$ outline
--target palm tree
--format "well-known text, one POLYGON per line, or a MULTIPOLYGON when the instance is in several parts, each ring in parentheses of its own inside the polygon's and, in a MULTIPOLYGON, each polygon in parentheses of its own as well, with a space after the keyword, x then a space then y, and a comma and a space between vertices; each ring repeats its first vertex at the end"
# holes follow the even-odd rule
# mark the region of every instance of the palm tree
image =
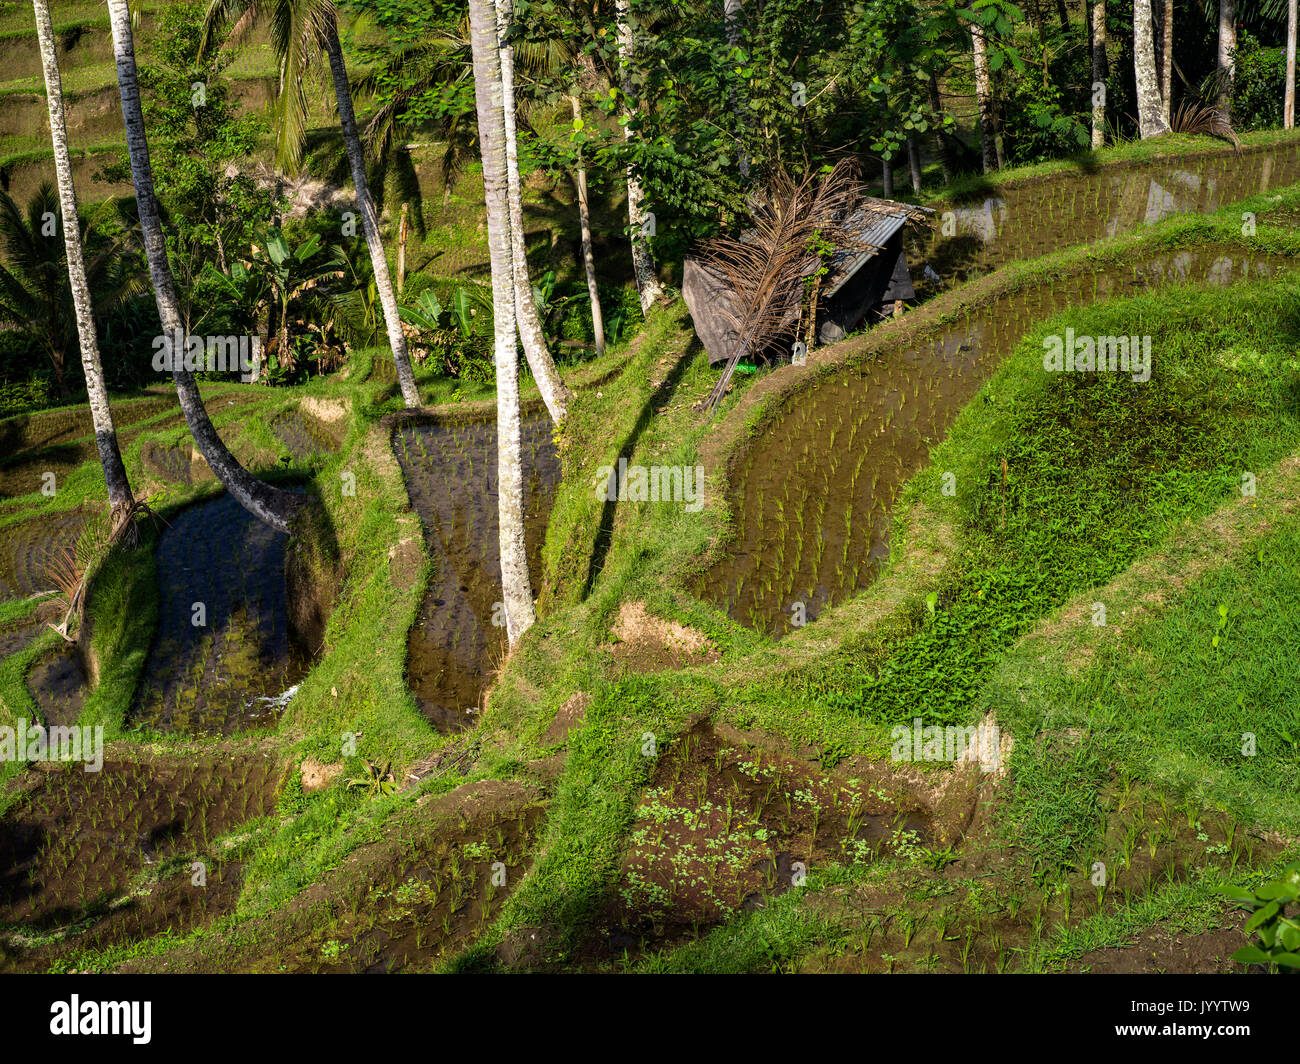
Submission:
POLYGON ((1160 73, 1161 85, 1161 117, 1166 125, 1170 126, 1173 78, 1174 7, 1174 0, 1164 0, 1161 23, 1162 33, 1160 73))
POLYGON ((1143 140, 1170 133, 1169 124, 1163 119, 1163 104, 1156 65, 1151 0, 1134 0, 1133 7, 1134 42, 1134 58, 1140 135, 1143 140))
POLYGON ((280 63, 280 91, 278 101, 278 158, 281 165, 296 166, 300 159, 308 107, 305 84, 310 67, 323 49, 328 58, 344 143, 356 195, 356 205, 371 260, 403 400, 408 409, 420 405, 374 205, 365 170, 365 158, 357 128, 348 79, 332 0, 212 0, 205 19, 202 51, 209 50, 219 31, 232 23, 231 40, 242 39, 263 17, 270 21, 272 44, 280 63))
POLYGON ((63 230, 68 276, 96 445, 105 479, 110 511, 115 526, 131 512, 135 501, 120 453, 99 354, 89 286, 81 239, 81 231, 69 152, 59 69, 57 64, 53 27, 47 0, 32 0, 44 75, 63 230))
MULTIPOLYGON (((647 237, 647 223, 649 216, 643 207, 644 193, 633 166, 629 164, 627 171, 628 214, 634 274, 643 315, 648 313, 650 308, 662 295, 647 237)), ((631 69, 635 54, 635 33, 630 10, 630 0, 615 0, 615 13, 624 105, 624 131, 626 140, 630 142, 634 136, 632 127, 637 111, 631 92, 631 69)))
MULTIPOLYGON (((397 131, 410 105, 439 86, 450 87, 472 74, 467 21, 459 32, 403 48, 358 83, 358 91, 373 93, 382 81, 380 75, 400 71, 406 84, 376 108, 365 125, 365 137, 376 157, 384 158, 393 150, 397 131)), ((503 66, 510 52, 512 96, 515 70, 524 70, 538 76, 577 69, 579 85, 566 94, 576 122, 581 123, 580 84, 596 84, 601 80, 591 56, 575 48, 570 37, 539 42, 522 41, 503 50, 503 66)), ((440 167, 446 204, 455 180, 476 147, 475 133, 455 110, 446 110, 424 121, 435 139, 445 145, 440 167)), ((605 340, 591 240, 591 223, 586 169, 580 160, 570 173, 576 192, 585 268, 597 354, 604 354, 605 340)), ((523 237, 522 199, 517 196, 518 173, 516 152, 511 187, 512 224, 523 237)), ((525 107, 516 99, 514 108, 507 111, 508 120, 525 115, 525 107)), ((530 366, 540 383, 547 372, 539 373, 534 357, 529 357, 530 366)), ((527 283, 525 300, 531 299, 532 287, 527 283)), ((526 260, 517 258, 517 265, 526 266, 526 260)), ((553 419, 556 412, 548 400, 553 419)), ((551 365, 548 352, 544 365, 551 365)))
POLYGON ((513 18, 513 0, 495 0, 504 119, 514 297, 517 327, 527 360, 552 419, 557 426, 562 424, 566 416, 570 394, 554 364, 547 346, 534 298, 528 269, 522 200, 522 187, 519 174, 514 85, 514 50, 507 40, 513 18))
POLYGON ((1290 129, 1295 127, 1295 98, 1297 31, 1297 0, 1289 0, 1288 7, 1287 37, 1286 44, 1286 65, 1284 107, 1284 128, 1290 129))
MULTIPOLYGON (((145 253, 164 335, 169 339, 181 333, 181 319, 155 192, 136 67, 129 0, 107 0, 129 156, 145 253)), ((248 473, 226 447, 209 419, 192 372, 185 368, 180 351, 173 351, 172 369, 181 408, 198 449, 227 491, 251 514, 281 532, 290 532, 292 520, 303 503, 302 497, 271 486, 248 473)))
MULTIPOLYGON (((60 234, 58 221, 62 207, 60 195, 48 181, 39 186, 23 210, 7 194, 0 192, 0 243, 8 266, 0 266, 0 320, 27 334, 48 356, 61 396, 71 395, 67 378, 68 356, 79 343, 77 312, 67 260, 66 232, 60 234)), ((101 313, 114 309, 147 289, 120 239, 109 239, 100 234, 96 220, 80 217, 75 221, 77 246, 89 250, 89 263, 82 258, 87 284, 101 313)))
POLYGON ((1219 0, 1218 34, 1216 71, 1218 78, 1218 105, 1224 116, 1230 118, 1231 110, 1231 102, 1235 77, 1235 52, 1237 41, 1234 0, 1219 0))
POLYGON ((1106 40, 1106 23, 1105 0, 1093 0, 1091 11, 1091 22, 1093 43, 1092 56, 1092 79, 1095 86, 1099 84, 1103 86, 1101 93, 1094 92, 1091 147, 1095 150, 1100 149, 1104 144, 1105 130, 1105 83, 1107 75, 1106 40))
MULTIPOLYGON (((586 166, 579 160, 572 174, 579 210, 581 248, 591 310, 594 340, 597 356, 603 355, 605 350, 605 336, 594 260, 586 166)), ((576 92, 568 95, 576 128, 583 122, 580 101, 576 92)))
POLYGON ((512 650, 535 620, 525 546, 523 516, 522 437, 518 386, 518 359, 516 347, 514 257, 512 247, 505 104, 497 23, 493 0, 469 0, 470 35, 492 274, 497 398, 498 500, 500 558, 508 644, 512 650))
POLYGON ((993 103, 986 43, 983 26, 971 25, 972 46, 980 133, 983 172, 988 173, 997 168, 993 122, 993 103))

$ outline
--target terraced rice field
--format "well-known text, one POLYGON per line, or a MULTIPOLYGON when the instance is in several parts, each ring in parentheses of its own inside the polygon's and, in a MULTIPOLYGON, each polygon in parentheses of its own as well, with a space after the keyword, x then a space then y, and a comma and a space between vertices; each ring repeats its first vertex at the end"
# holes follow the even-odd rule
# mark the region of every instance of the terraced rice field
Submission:
POLYGON ((4 546, 0 553, 0 602, 23 598, 54 588, 48 570, 64 545, 75 543, 89 515, 84 509, 73 509, 53 516, 41 516, 6 526, 0 539, 4 546))
POLYGON ((723 557, 696 582, 695 593, 725 609, 735 620, 775 635, 788 634, 801 612, 808 620, 869 584, 889 554, 888 531, 894 499, 905 481, 924 464, 930 447, 1032 325, 1066 309, 1151 290, 1165 284, 1204 283, 1219 285, 1270 274, 1280 261, 1227 248, 1206 248, 1163 255, 1135 267, 1113 268, 1052 280, 1006 296, 954 323, 936 328, 926 346, 889 353, 792 397, 750 445, 733 474, 730 497, 737 534, 723 557))
POLYGON ((338 441, 319 421, 295 409, 280 415, 271 422, 271 429, 283 442, 295 459, 301 461, 338 451, 338 441))
POLYGON ((227 494, 212 501, 191 506, 173 519, 160 538, 156 554, 161 599, 158 628, 131 717, 131 724, 151 730, 224 735, 272 724, 281 705, 273 701, 294 686, 308 670, 308 656, 291 640, 284 573, 284 536, 255 519, 227 494))
POLYGON ((947 288, 1011 262, 1039 258, 1068 245, 1089 244, 1148 226, 1177 214, 1213 212, 1230 203, 1300 181, 1300 146, 1290 145, 1214 155, 1148 162, 1108 168, 1104 174, 1061 175, 1004 190, 991 186, 986 193, 974 193, 950 208, 940 207, 927 238, 921 244, 914 262, 928 262, 947 288))
MULTIPOLYGON (((443 732, 472 726, 494 653, 500 654, 505 642, 504 620, 498 608, 501 592, 497 505, 497 452, 495 420, 404 425, 394 433, 393 447, 403 471, 411 503, 420 518, 434 567, 424 602, 408 641, 407 681, 424 715, 443 732)), ((551 421, 544 415, 524 419, 523 430, 526 540, 530 572, 539 573, 540 551, 560 468, 551 437, 551 421)))
POLYGON ((5 817, 0 835, 0 967, 9 970, 48 967, 50 947, 57 949, 61 935, 83 936, 81 945, 106 944, 193 925, 233 905, 239 885, 238 867, 224 863, 212 844, 217 837, 273 810, 284 766, 265 752, 242 752, 200 762, 172 761, 145 762, 105 760, 101 771, 87 772, 75 761, 38 774, 5 817), (161 881, 132 889, 136 878, 178 856, 191 859, 161 881), (195 859, 203 865, 206 882, 200 887, 193 882, 195 859), (42 932, 63 928, 50 942, 42 932))

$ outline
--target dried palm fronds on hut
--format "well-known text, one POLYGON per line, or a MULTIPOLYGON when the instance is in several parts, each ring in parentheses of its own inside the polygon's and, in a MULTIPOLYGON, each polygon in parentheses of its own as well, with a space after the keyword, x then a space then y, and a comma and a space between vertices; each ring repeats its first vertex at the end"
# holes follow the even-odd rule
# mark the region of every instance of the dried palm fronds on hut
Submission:
POLYGON ((797 183, 779 174, 751 202, 751 226, 738 237, 722 236, 703 242, 684 264, 683 295, 711 364, 726 363, 721 378, 706 402, 711 409, 724 395, 738 362, 744 357, 767 358, 789 354, 795 341, 834 340, 859 324, 879 302, 912 298, 911 284, 901 249, 901 233, 905 223, 926 218, 927 209, 864 196, 853 164, 843 161, 828 173, 811 176, 797 183))

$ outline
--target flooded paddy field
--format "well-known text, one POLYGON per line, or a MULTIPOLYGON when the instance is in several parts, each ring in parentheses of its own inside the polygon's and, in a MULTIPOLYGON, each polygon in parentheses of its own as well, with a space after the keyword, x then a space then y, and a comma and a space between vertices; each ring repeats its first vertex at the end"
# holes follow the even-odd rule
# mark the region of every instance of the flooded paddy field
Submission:
POLYGON ((145 938, 168 929, 183 930, 232 907, 238 892, 239 866, 224 861, 214 841, 245 823, 273 812, 284 765, 265 751, 245 750, 195 762, 169 759, 144 762, 105 759, 99 771, 86 772, 78 762, 42 766, 24 777, 20 790, 0 824, 0 970, 47 970, 53 957, 70 946, 98 947, 145 938))
POLYGON ((88 508, 76 508, 53 515, 40 516, 12 523, 0 530, 0 602, 23 598, 54 588, 49 571, 64 550, 75 543, 92 515, 88 508))
POLYGON ((150 730, 229 735, 240 730, 272 726, 283 703, 275 701, 305 676, 310 658, 291 636, 284 567, 286 537, 255 519, 225 493, 212 501, 195 504, 174 517, 159 539, 156 558, 160 595, 159 627, 148 658, 129 723, 150 730))
POLYGON ((732 474, 730 497, 736 534, 726 553, 694 584, 697 595, 724 608, 733 619, 775 635, 791 632, 801 607, 807 620, 871 583, 889 553, 888 535, 894 500, 905 481, 923 465, 931 448, 987 378, 1035 324, 1070 307, 1150 291, 1162 285, 1196 283, 1219 285, 1269 275, 1286 260, 1229 248, 1201 248, 1153 257, 1135 266, 1107 267, 1045 282, 1005 295, 957 320, 937 327, 926 346, 891 352, 792 396, 748 446, 732 474))
MULTIPOLYGON (((505 646, 505 627, 500 605, 501 591, 497 499, 497 452, 495 420, 477 420, 404 425, 395 431, 392 444, 404 475, 411 504, 419 516, 433 565, 429 587, 408 640, 407 680, 423 713, 441 731, 459 730, 472 725, 493 659, 505 646)), ((540 552, 560 470, 548 417, 525 417, 522 434, 526 545, 530 573, 539 573, 540 552)))
POLYGON ((1102 173, 1060 173, 1003 189, 993 184, 962 197, 958 203, 938 206, 931 230, 909 252, 909 261, 926 262, 942 281, 917 287, 927 290, 950 287, 1011 262, 1038 258, 1068 245, 1089 244, 1142 228, 1179 214, 1215 212, 1226 205, 1300 181, 1300 145, 1288 144, 1244 150, 1239 156, 1230 151, 1106 167, 1102 173))

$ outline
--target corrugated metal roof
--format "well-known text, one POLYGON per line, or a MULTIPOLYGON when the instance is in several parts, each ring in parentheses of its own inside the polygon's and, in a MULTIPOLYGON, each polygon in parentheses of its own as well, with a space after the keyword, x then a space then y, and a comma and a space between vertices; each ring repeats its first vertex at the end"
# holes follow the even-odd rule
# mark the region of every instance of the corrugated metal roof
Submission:
POLYGON ((860 210, 849 218, 847 226, 855 231, 855 238, 859 246, 839 249, 831 255, 830 261, 832 276, 836 276, 835 283, 825 291, 825 298, 833 297, 856 273, 871 258, 907 223, 908 215, 904 209, 894 213, 860 210))

